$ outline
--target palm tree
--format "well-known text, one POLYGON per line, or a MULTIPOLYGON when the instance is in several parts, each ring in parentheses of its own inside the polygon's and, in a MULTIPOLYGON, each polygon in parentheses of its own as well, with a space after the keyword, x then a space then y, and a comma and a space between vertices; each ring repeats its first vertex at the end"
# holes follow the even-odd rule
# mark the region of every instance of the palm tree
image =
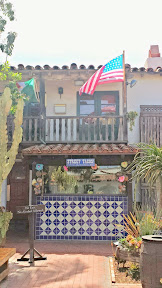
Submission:
POLYGON ((140 149, 139 150, 135 156, 133 162, 129 165, 128 170, 128 172, 132 172, 134 171, 132 178, 136 180, 136 182, 139 182, 139 180, 143 180, 145 179, 151 186, 156 183, 157 203, 157 217, 160 217, 162 214, 162 148, 158 148, 155 144, 143 144, 141 143, 136 146, 140 149))

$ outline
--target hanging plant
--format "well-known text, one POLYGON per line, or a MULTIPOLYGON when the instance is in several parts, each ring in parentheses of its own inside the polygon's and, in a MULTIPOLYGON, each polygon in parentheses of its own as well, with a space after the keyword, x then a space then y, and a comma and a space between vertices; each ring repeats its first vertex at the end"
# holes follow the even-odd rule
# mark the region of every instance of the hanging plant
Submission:
POLYGON ((138 114, 136 111, 131 111, 126 113, 126 117, 130 125, 129 130, 132 131, 133 131, 133 127, 135 126, 135 119, 137 118, 138 114))

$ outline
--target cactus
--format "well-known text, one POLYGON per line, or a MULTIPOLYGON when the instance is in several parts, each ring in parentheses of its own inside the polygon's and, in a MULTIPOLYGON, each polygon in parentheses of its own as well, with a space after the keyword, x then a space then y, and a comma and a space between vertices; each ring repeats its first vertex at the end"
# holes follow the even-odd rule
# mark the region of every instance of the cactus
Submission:
POLYGON ((16 111, 14 117, 14 126, 13 139, 12 144, 10 149, 8 151, 8 144, 7 123, 7 117, 10 111, 12 103, 11 96, 11 91, 8 87, 4 89, 4 93, 0 97, 0 205, 1 207, 1 202, 2 184, 3 180, 5 180, 9 174, 15 162, 18 151, 19 145, 22 139, 22 130, 21 126, 23 121, 23 103, 24 105, 23 99, 19 99, 18 98, 16 111))

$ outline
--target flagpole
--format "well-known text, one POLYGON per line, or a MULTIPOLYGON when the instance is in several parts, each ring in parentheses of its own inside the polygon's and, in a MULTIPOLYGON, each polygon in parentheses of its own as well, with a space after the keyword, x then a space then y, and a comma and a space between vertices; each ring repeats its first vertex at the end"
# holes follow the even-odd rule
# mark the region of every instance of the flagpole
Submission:
POLYGON ((123 113, 124 117, 123 122, 123 137, 126 142, 128 140, 127 127, 127 121, 126 117, 127 107, 127 98, 126 83, 125 65, 125 51, 123 51, 123 69, 124 75, 123 90, 123 113))
POLYGON ((125 51, 123 51, 123 68, 124 76, 123 91, 123 105, 124 111, 122 112, 126 113, 127 106, 127 102, 126 87, 126 79, 125 75, 126 77, 125 72, 125 51))

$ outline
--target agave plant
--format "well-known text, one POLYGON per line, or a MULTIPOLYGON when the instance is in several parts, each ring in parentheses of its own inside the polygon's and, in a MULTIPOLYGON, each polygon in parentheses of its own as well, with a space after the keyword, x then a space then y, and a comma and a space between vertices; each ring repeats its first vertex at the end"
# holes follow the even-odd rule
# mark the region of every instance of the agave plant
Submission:
POLYGON ((139 149, 139 151, 135 156, 133 161, 128 168, 128 172, 132 172, 134 171, 132 178, 133 179, 134 179, 138 182, 139 180, 143 180, 145 179, 151 186, 156 183, 157 195, 157 215, 159 218, 162 212, 162 148, 157 147, 155 144, 143 144, 141 143, 137 145, 139 149))
POLYGON ((128 215, 129 216, 125 216, 123 213, 123 216, 125 220, 124 227, 125 225, 124 229, 128 234, 129 235, 134 236, 132 237, 138 238, 140 236, 139 225, 138 221, 137 220, 136 216, 134 216, 130 211, 130 216, 128 215))

